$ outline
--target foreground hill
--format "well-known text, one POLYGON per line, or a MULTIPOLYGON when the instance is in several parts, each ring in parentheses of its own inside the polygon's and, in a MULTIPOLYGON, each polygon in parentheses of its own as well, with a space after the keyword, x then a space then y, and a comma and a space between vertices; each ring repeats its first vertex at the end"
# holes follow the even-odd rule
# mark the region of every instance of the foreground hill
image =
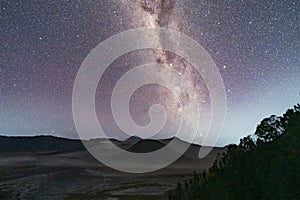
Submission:
POLYGON ((226 154, 218 158, 214 165, 209 169, 209 173, 195 174, 192 180, 183 184, 178 184, 176 191, 170 194, 169 199, 182 199, 186 200, 203 199, 300 199, 300 110, 300 105, 298 104, 293 109, 289 109, 282 117, 272 116, 263 120, 257 129, 254 135, 248 136, 240 140, 240 145, 230 145, 226 154))

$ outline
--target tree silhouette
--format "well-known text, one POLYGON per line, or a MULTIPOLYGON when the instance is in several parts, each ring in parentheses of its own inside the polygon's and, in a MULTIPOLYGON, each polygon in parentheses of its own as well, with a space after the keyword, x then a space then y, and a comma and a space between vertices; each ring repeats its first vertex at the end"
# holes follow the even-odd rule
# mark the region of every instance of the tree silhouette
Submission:
POLYGON ((250 151, 254 146, 255 148, 255 144, 254 140, 253 140, 251 135, 249 135, 245 137, 241 139, 240 138, 239 148, 245 151, 250 151))
POLYGON ((184 187, 178 185, 177 190, 172 192, 175 194, 170 195, 168 199, 177 200, 218 199, 300 199, 300 127, 300 103, 288 110, 281 118, 273 115, 268 118, 263 119, 257 128, 254 135, 249 135, 241 139, 239 145, 228 145, 226 153, 222 156, 218 155, 215 162, 207 174, 203 173, 199 174, 194 173, 193 179, 188 182, 185 182, 184 187))
POLYGON ((280 120, 280 118, 275 115, 272 115, 268 118, 266 118, 261 121, 261 122, 257 127, 256 131, 255 132, 255 137, 256 135, 258 139, 265 143, 273 141, 275 139, 283 133, 285 129, 283 123, 282 125, 282 120, 280 120))

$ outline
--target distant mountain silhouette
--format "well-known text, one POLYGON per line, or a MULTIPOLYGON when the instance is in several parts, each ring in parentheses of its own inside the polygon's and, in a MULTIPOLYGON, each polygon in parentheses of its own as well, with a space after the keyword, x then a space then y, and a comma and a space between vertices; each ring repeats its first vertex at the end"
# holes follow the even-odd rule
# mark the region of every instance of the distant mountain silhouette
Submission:
POLYGON ((123 142, 129 144, 134 144, 142 140, 144 140, 138 136, 132 136, 130 137, 123 142))
MULTIPOLYGON (((86 149, 81 140, 77 139, 68 139, 59 137, 51 136, 12 137, 4 136, 0 136, 0 153, 3 152, 30 152, 44 154, 62 153, 80 151, 85 151, 86 149)), ((114 139, 109 139, 109 141, 121 148, 125 150, 130 152, 141 153, 146 153, 155 151, 162 148, 174 139, 181 143, 188 143, 177 138, 162 139, 158 140, 152 139, 143 139, 137 136, 132 136, 125 141, 121 141, 114 139)), ((197 156, 201 146, 196 144, 191 144, 181 159, 184 160, 188 159, 197 160, 198 158, 197 156)), ((108 140, 99 138, 97 139, 84 140, 85 144, 89 147, 106 144, 108 140)), ((216 148, 210 153, 214 157, 219 152, 225 151, 225 148, 216 148)))
POLYGON ((158 140, 140 140, 134 144, 128 149, 127 150, 131 152, 140 153, 146 153, 150 152, 155 151, 165 146, 165 144, 164 144, 158 140))
POLYGON ((69 139, 51 136, 44 136, 22 137, 14 137, 0 136, 0 152, 70 152, 75 151, 84 150, 84 146, 80 140, 69 139))

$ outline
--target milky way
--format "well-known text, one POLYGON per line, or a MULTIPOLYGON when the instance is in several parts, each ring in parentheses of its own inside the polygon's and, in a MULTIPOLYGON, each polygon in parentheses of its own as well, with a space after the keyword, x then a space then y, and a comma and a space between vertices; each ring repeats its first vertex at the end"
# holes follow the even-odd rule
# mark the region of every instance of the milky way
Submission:
MULTIPOLYGON (((158 96, 159 102, 163 102, 168 112, 171 119, 172 126, 176 126, 181 116, 182 106, 190 107, 194 106, 193 102, 198 101, 200 105, 202 119, 205 118, 209 118, 207 111, 204 114, 204 109, 202 109, 208 102, 209 98, 207 89, 201 77, 185 59, 171 52, 163 50, 164 46, 162 40, 165 39, 161 37, 160 28, 170 28, 176 30, 181 30, 182 28, 178 22, 181 18, 173 12, 176 4, 176 0, 139 0, 137 1, 123 1, 124 5, 133 7, 133 9, 137 11, 130 16, 132 21, 138 21, 144 27, 149 27, 157 30, 155 35, 151 37, 152 42, 154 42, 158 48, 153 50, 154 59, 158 66, 165 75, 164 81, 172 86, 167 92, 164 88, 158 87, 155 93, 146 94, 144 97, 139 97, 139 101, 147 101, 154 96, 158 96), (173 72, 174 68, 177 71, 178 75, 182 77, 184 81, 179 82, 174 76, 173 72), (181 98, 177 100, 176 95, 181 98)), ((198 119, 192 112, 187 120, 186 118, 184 123, 189 123, 190 126, 197 126, 198 119)), ((168 38, 170 42, 177 43, 173 38, 168 38)), ((189 131, 187 129, 187 136, 189 131)))
MULTIPOLYGON (((47 0, 38 2, 34 1, 4 0, 0 5, 0 134, 11 135, 27 135, 50 134, 73 138, 77 136, 72 117, 72 89, 76 74, 85 57, 100 43, 111 36, 129 29, 144 27, 162 27, 176 30, 190 36, 205 48, 216 63, 224 81, 227 94, 228 111, 224 130, 219 144, 222 145, 238 141, 240 137, 253 132, 257 124, 262 118, 272 114, 281 115, 287 108, 300 101, 299 92, 300 78, 299 0, 235 1, 182 0, 158 1, 125 0, 61 1, 47 0)), ((111 137, 115 137, 125 139, 125 135, 116 129, 111 119, 109 97, 115 82, 130 68, 151 61, 157 62, 164 70, 175 69, 194 86, 188 87, 172 81, 172 76, 166 77, 166 81, 171 82, 174 87, 173 91, 178 91, 182 97, 196 98, 205 105, 210 101, 207 89, 201 78, 185 60, 169 52, 158 50, 147 50, 132 53, 121 58, 107 72, 99 84, 99 91, 96 98, 98 119, 103 118, 111 137), (195 93, 198 97, 188 96, 195 93), (177 85, 180 90, 175 89, 177 85)), ((133 96, 131 106, 133 117, 139 124, 146 124, 144 120, 138 121, 147 113, 148 103, 161 102, 168 106, 172 117, 177 118, 178 105, 170 92, 162 88, 150 88, 144 87, 133 96), (156 96, 160 99, 150 99, 147 103, 139 101, 148 95, 156 96)), ((161 38, 159 32, 152 38, 159 44, 161 38)))

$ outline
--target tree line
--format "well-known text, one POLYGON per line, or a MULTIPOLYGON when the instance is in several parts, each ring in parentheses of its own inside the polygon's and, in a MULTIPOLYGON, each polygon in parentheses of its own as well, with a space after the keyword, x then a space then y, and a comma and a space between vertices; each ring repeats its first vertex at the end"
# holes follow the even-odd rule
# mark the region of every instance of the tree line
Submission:
POLYGON ((227 151, 223 154, 218 156, 211 168, 206 172, 199 174, 194 173, 193 179, 182 183, 178 183, 176 190, 169 192, 169 200, 184 200, 207 199, 300 199, 300 107, 299 103, 292 108, 287 110, 283 116, 270 115, 270 117, 263 119, 257 127, 255 133, 247 136, 241 139, 238 145, 232 144, 227 146, 227 151))

